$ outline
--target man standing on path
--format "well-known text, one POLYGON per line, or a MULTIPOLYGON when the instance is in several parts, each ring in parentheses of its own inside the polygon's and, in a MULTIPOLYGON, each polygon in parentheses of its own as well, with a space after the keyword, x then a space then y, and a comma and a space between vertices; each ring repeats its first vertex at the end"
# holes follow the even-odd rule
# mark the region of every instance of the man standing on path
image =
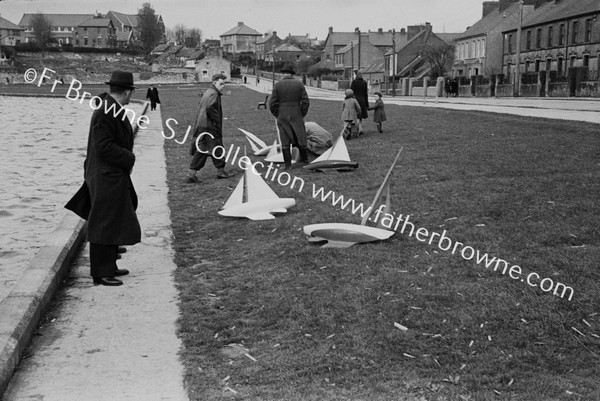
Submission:
POLYGON ((358 117, 358 123, 359 135, 364 135, 363 129, 362 120, 368 118, 368 109, 369 105, 368 100, 368 86, 367 82, 363 78, 361 72, 355 70, 355 79, 352 81, 350 89, 352 89, 355 95, 355 97, 361 107, 362 113, 358 117))
POLYGON ((287 66, 280 71, 285 74, 284 78, 275 84, 269 102, 269 106, 270 112, 277 118, 277 125, 279 130, 284 162, 284 169, 291 169, 292 158, 291 153, 290 144, 296 146, 299 150, 301 162, 308 163, 307 146, 307 137, 305 127, 304 120, 309 108, 309 99, 305 88, 301 81, 294 79, 295 72, 292 66, 287 66))
POLYGON ((148 89, 146 99, 150 100, 151 106, 151 111, 157 110, 156 109, 157 102, 160 105, 160 101, 158 91, 156 87, 155 88, 153 84, 152 83, 148 89))
POLYGON ((212 78, 212 84, 203 94, 196 117, 194 126, 192 131, 195 139, 191 144, 190 153, 193 157, 189 167, 188 174, 186 180, 189 183, 197 183, 198 181, 196 174, 205 164, 208 157, 211 156, 214 166, 218 169, 217 178, 222 179, 234 177, 225 171, 225 166, 226 162, 221 158, 216 158, 213 154, 213 149, 218 146, 223 147, 222 138, 222 115, 221 97, 225 84, 226 76, 222 74, 215 74, 212 78))
POLYGON ((99 108, 95 110, 92 116, 89 134, 86 159, 84 165, 84 184, 65 207, 87 220, 87 239, 90 243, 90 268, 94 283, 107 286, 117 286, 124 283, 114 277, 128 274, 129 270, 117 268, 116 262, 119 245, 133 245, 141 241, 141 230, 136 213, 138 199, 130 176, 135 160, 133 150, 134 138, 133 131, 124 106, 128 104, 135 89, 132 72, 114 71, 108 84, 110 89, 99 108))

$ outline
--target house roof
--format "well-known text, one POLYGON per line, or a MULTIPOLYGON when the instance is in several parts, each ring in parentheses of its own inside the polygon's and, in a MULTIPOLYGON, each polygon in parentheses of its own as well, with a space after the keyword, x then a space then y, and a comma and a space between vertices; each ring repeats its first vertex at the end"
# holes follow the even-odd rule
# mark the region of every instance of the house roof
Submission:
POLYGON ((96 18, 94 17, 82 22, 76 26, 87 27, 106 27, 110 25, 111 25, 112 21, 110 19, 106 18, 96 18))
POLYGON ((385 69, 384 64, 384 59, 383 57, 379 57, 377 58, 376 58, 368 65, 363 69, 361 71, 363 74, 384 72, 385 69))
POLYGON ((435 33, 438 37, 446 43, 448 44, 452 44, 456 39, 462 35, 462 33, 435 33))
MULTIPOLYGON (((42 14, 51 22, 52 26, 72 26, 74 27, 87 20, 94 17, 94 14, 46 14, 42 14)), ((32 13, 33 14, 23 14, 22 18, 18 25, 23 27, 32 26, 31 22, 34 15, 37 15, 32 13)))
POLYGON ((139 17, 136 15, 130 15, 114 11, 108 11, 113 14, 118 21, 124 26, 126 26, 137 27, 139 23, 139 17))
POLYGON ((347 44, 336 52, 334 53, 337 54, 344 54, 351 50, 353 47, 357 46, 358 42, 357 40, 352 40, 347 44))
POLYGON ((165 44, 161 44, 157 46, 153 49, 151 53, 161 52, 165 52, 172 44, 171 43, 167 43, 165 44))
MULTIPOLYGON (((426 41, 429 37, 431 33, 432 33, 430 29, 422 29, 409 40, 408 39, 408 34, 403 32, 399 41, 397 38, 395 48, 396 53, 400 52, 406 46, 413 41, 422 40, 426 41), (424 36, 424 38, 421 37, 424 36)), ((393 53, 394 49, 389 49, 384 55, 390 55, 393 53)))
POLYGON ((317 40, 316 36, 315 38, 310 38, 308 34, 304 35, 294 35, 288 34, 288 38, 294 40, 299 43, 306 43, 310 44, 312 41, 316 41, 317 40))
POLYGON ((333 45, 336 46, 344 46, 346 45, 353 40, 354 40, 358 37, 358 33, 356 32, 331 32, 330 35, 331 40, 333 45))
POLYGON ((197 51, 196 50, 192 48, 182 47, 176 54, 177 57, 184 57, 189 58, 193 54, 197 51))
POLYGON ((133 33, 132 31, 127 31, 125 32, 121 31, 117 31, 116 34, 116 40, 119 42, 129 42, 133 33))
MULTIPOLYGON (((597 0, 562 0, 558 3, 554 1, 545 3, 536 9, 523 19, 522 26, 524 28, 558 20, 562 20, 576 16, 592 13, 600 12, 600 2, 597 0)), ((505 31, 518 29, 518 21, 514 21, 514 23, 510 24, 505 31)))
POLYGON ((204 58, 204 51, 202 50, 195 50, 188 58, 188 60, 199 60, 204 58))
POLYGON ((491 11, 484 17, 478 21, 458 36, 455 40, 459 40, 477 36, 485 36, 491 31, 499 26, 507 27, 517 22, 519 10, 519 3, 515 3, 501 11, 497 8, 491 11))
POLYGON ((258 36, 262 36, 262 34, 251 28, 247 26, 242 22, 238 22, 237 26, 220 35, 222 38, 222 36, 243 35, 258 36))
POLYGON ((322 60, 314 65, 313 68, 317 68, 328 69, 332 71, 341 71, 344 69, 341 67, 337 67, 334 61, 330 59, 325 59, 327 60, 322 60))
MULTIPOLYGON (((376 32, 369 32, 368 34, 370 43, 376 46, 392 46, 393 36, 393 32, 381 31, 383 32, 374 31, 376 32)), ((398 33, 395 35, 398 36, 398 33)))
POLYGON ((261 44, 267 42, 273 38, 277 38, 277 39, 281 40, 276 34, 270 33, 268 35, 257 38, 257 44, 261 44))
POLYGON ((279 53, 280 52, 303 52, 303 50, 291 44, 287 43, 283 43, 275 48, 275 51, 279 53))
POLYGON ((0 16, 0 29, 11 30, 24 30, 24 28, 17 25, 8 20, 5 19, 0 16))

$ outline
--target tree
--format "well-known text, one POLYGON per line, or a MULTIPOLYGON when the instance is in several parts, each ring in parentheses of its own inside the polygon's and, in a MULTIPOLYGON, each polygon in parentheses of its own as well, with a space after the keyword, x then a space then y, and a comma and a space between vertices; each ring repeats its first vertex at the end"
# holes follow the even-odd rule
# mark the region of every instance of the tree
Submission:
POLYGON ((140 34, 140 40, 144 49, 148 52, 152 51, 158 44, 161 41, 163 34, 162 24, 159 22, 156 14, 150 3, 144 3, 141 9, 138 9, 138 13, 140 34))
POLYGON ((185 25, 181 24, 177 24, 174 28, 174 37, 175 43, 179 45, 180 44, 184 43, 186 35, 186 30, 185 25))
POLYGON ((455 55, 455 47, 444 42, 439 42, 437 43, 426 43, 421 46, 418 52, 420 56, 430 64, 431 70, 430 77, 435 78, 446 75, 446 72, 451 68, 455 55))
POLYGON ((38 13, 33 16, 31 22, 34 32, 36 42, 39 47, 43 50, 46 46, 50 39, 51 35, 52 23, 43 13, 38 13))
POLYGON ((191 48, 195 48, 201 45, 202 37, 202 32, 200 29, 196 28, 191 28, 193 29, 186 30, 186 34, 184 42, 185 46, 191 48))

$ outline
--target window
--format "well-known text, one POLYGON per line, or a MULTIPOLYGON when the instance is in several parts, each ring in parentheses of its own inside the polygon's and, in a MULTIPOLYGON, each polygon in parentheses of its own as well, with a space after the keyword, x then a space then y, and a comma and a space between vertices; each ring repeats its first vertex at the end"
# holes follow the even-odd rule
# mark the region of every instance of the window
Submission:
POLYGON ((549 48, 553 46, 553 26, 549 26, 548 29, 547 47, 549 47, 549 48))
POLYGON ((586 55, 583 56, 583 66, 587 68, 589 68, 589 60, 590 56, 586 54, 586 55))
POLYGON ((560 24, 559 29, 559 36, 558 45, 560 46, 565 44, 565 24, 560 24))
POLYGON ((578 21, 574 21, 573 23, 572 30, 572 38, 571 42, 573 43, 577 43, 578 41, 579 26, 578 21))
POLYGON ((530 62, 531 61, 526 61, 525 64, 525 68, 524 72, 526 73, 529 72, 530 62))
POLYGON ((546 71, 550 71, 551 69, 551 63, 552 63, 550 58, 549 57, 546 61, 546 71))
POLYGON ((512 53, 512 34, 509 34, 508 37, 508 41, 507 39, 508 45, 508 53, 512 53))
POLYGON ((88 44, 88 38, 86 38, 88 37, 84 38, 84 46, 87 46, 88 44))
POLYGON ((535 60, 535 72, 539 72, 540 70, 540 60, 538 59, 539 60, 535 60))
POLYGON ((557 60, 557 72, 559 76, 562 76, 563 72, 563 58, 560 58, 560 56, 557 60))
POLYGON ((208 77, 208 71, 206 70, 202 70, 202 76, 204 77, 208 77))
POLYGON ((591 42, 592 34, 592 19, 586 19, 585 36, 585 42, 591 42))
POLYGON ((526 50, 531 50, 531 40, 532 34, 531 30, 528 30, 526 34, 526 50))
POLYGON ((536 48, 538 49, 542 47, 542 29, 540 28, 538 28, 536 34, 536 48))

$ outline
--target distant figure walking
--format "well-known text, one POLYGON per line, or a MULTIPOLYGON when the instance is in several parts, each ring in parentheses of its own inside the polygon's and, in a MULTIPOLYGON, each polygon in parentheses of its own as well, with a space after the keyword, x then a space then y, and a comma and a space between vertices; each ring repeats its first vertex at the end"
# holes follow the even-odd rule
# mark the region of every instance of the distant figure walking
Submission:
POLYGON ((368 109, 369 105, 368 100, 368 86, 367 82, 363 79, 361 71, 355 71, 355 79, 352 81, 350 89, 354 92, 355 97, 361 107, 361 113, 358 117, 359 136, 364 134, 362 123, 362 119, 368 118, 368 109))
POLYGON ((147 94, 146 99, 150 99, 149 100, 151 104, 151 111, 155 111, 157 103, 160 104, 160 101, 158 91, 156 87, 155 88, 153 84, 151 84, 147 91, 147 94))

